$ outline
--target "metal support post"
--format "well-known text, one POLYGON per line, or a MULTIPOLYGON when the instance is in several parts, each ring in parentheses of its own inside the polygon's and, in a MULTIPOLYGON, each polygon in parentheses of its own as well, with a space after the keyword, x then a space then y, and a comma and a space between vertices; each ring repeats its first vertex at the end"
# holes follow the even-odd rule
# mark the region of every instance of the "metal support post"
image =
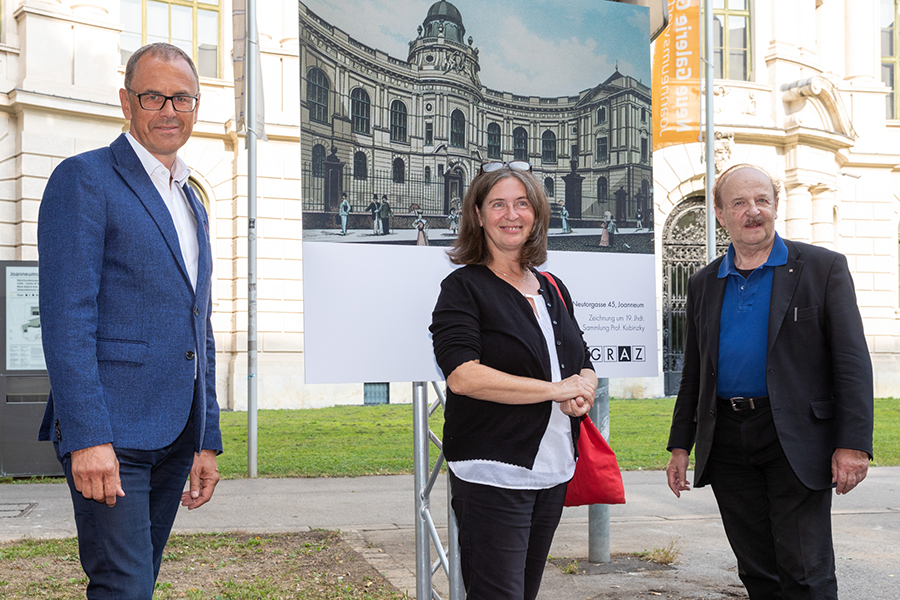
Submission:
MULTIPOLYGON (((588 559, 590 563, 610 563, 610 530, 609 505, 598 504, 589 506, 589 555, 588 559)), ((605 439, 609 440, 609 378, 599 378, 595 394, 595 401, 589 413, 592 420, 605 439)))
POLYGON ((257 231, 256 227, 257 213, 257 97, 256 93, 258 44, 256 20, 256 7, 255 0, 246 0, 246 26, 247 38, 244 64, 246 77, 247 122, 248 180, 248 333, 247 337, 248 353, 248 477, 257 478, 257 350, 257 231))
POLYGON ((414 455, 414 477, 416 521, 416 600, 430 600, 432 596, 432 577, 430 551, 430 532, 426 515, 429 509, 427 492, 429 473, 428 405, 426 382, 413 382, 414 455))
POLYGON ((712 262, 716 257, 716 220, 714 206, 713 190, 715 178, 715 137, 714 114, 714 70, 712 45, 713 41, 713 14, 710 0, 704 0, 705 40, 705 124, 705 149, 706 171, 705 187, 707 218, 707 263, 712 262))
POLYGON ((465 600, 465 591, 461 573, 460 562, 459 533, 458 523, 452 508, 452 494, 448 480, 447 491, 448 523, 448 550, 450 569, 449 584, 450 600, 465 600))

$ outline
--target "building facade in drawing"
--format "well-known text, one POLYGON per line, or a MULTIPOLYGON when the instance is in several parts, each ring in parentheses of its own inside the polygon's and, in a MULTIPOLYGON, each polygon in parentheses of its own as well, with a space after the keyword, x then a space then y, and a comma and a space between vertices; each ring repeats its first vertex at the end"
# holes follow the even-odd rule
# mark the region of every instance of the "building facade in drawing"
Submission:
POLYGON ((637 212, 652 216, 652 174, 650 88, 617 70, 576 95, 555 97, 524 96, 493 89, 480 76, 479 50, 471 36, 467 37, 462 15, 453 4, 441 0, 430 7, 404 58, 389 55, 350 35, 353 23, 329 23, 300 2, 301 134, 303 172, 304 231, 337 227, 336 216, 342 193, 347 193, 357 221, 351 221, 351 228, 371 227, 364 210, 374 196, 387 195, 395 213, 413 215, 417 207, 447 226, 454 200, 461 197, 482 162, 493 160, 526 160, 543 182, 557 213, 564 205, 573 224, 603 220, 608 210, 619 226, 634 226, 637 212))

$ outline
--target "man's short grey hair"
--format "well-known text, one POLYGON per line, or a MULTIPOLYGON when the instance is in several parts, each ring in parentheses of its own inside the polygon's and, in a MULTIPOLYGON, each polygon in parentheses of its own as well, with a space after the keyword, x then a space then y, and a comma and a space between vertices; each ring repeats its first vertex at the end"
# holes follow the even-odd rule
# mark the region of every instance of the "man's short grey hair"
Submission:
POLYGON ((143 56, 148 54, 162 60, 169 62, 180 58, 187 62, 190 67, 197 85, 197 90, 199 93, 199 77, 195 66, 190 56, 182 49, 174 45, 163 42, 155 42, 144 46, 135 51, 128 60, 125 71, 124 87, 130 90, 132 81, 139 61, 143 56))

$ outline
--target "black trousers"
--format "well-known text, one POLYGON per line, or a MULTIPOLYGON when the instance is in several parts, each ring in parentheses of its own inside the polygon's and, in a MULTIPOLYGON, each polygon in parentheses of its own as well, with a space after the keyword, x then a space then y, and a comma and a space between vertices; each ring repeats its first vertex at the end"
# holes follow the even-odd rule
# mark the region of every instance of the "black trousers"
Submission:
POLYGON ((534 600, 537 596, 552 540, 561 516, 566 492, 566 483, 544 490, 517 490, 470 483, 460 480, 450 471, 453 510, 459 523, 459 539, 461 558, 461 568, 467 600, 534 600))
POLYGON ((736 412, 719 405, 713 447, 709 463, 709 477, 720 511, 727 536, 738 561, 739 575, 752 600, 838 600, 831 526, 832 489, 810 490, 801 483, 788 463, 778 439, 770 408, 759 408, 752 411, 736 412))

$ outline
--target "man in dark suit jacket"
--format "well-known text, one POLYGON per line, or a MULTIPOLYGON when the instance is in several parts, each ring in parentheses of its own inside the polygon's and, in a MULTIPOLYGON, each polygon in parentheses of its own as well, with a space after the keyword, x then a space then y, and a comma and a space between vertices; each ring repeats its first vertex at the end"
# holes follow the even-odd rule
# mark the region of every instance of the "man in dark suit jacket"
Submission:
POLYGON ((714 190, 716 217, 733 239, 727 254, 693 275, 689 281, 684 365, 668 443, 672 455, 667 468, 668 485, 677 496, 690 489, 686 478, 690 450, 695 447, 695 486, 712 485, 730 544, 738 560, 739 574, 752 599, 837 599, 831 526, 831 488, 846 494, 864 479, 872 453, 873 405, 872 368, 846 257, 826 249, 781 239, 773 229, 778 207, 777 184, 766 174, 752 165, 736 165, 721 175, 714 190))
POLYGON ((215 457, 222 450, 215 386, 215 350, 211 321, 211 258, 207 215, 186 182, 190 172, 176 153, 188 139, 197 117, 200 79, 188 55, 170 44, 152 44, 137 51, 128 62, 120 102, 131 129, 107 147, 63 160, 50 177, 41 203, 38 231, 43 346, 52 389, 39 438, 54 441, 67 478, 74 506, 82 565, 89 578, 88 599, 151 599, 162 555, 180 501, 191 510, 208 501, 218 480, 215 457))

